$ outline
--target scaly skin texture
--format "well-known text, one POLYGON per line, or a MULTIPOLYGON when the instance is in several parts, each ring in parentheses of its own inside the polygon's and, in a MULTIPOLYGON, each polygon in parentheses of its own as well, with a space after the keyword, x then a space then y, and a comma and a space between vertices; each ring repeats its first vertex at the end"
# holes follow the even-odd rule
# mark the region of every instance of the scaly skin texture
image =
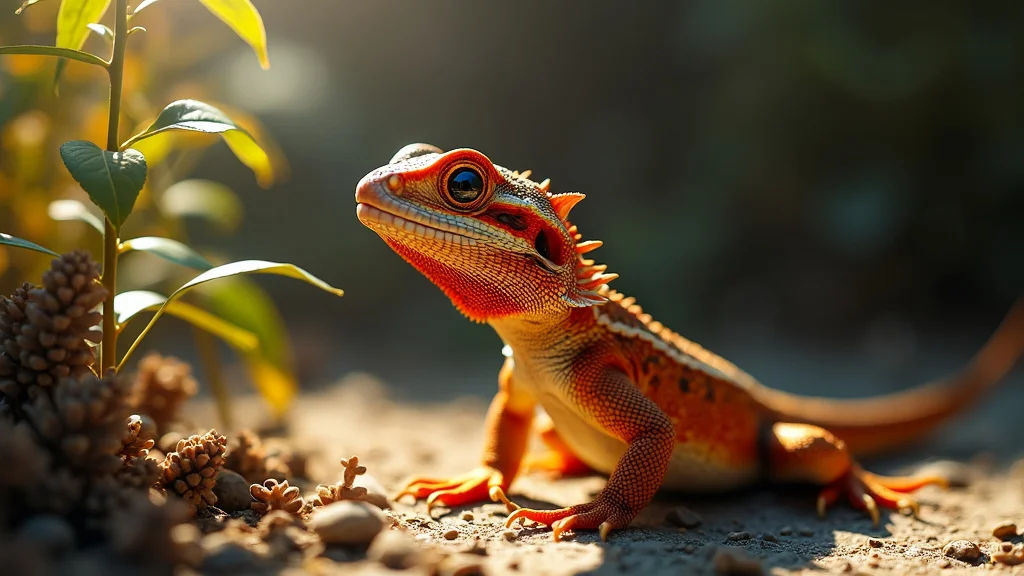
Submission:
POLYGON ((917 503, 906 494, 928 484, 946 484, 941 477, 893 478, 869 474, 854 462, 854 454, 877 452, 914 440, 968 405, 1010 371, 1024 348, 1024 305, 1019 303, 967 368, 949 380, 888 397, 849 401, 799 397, 768 389, 734 365, 656 322, 634 302, 606 286, 615 276, 585 256, 602 243, 583 241, 567 215, 583 194, 549 192, 549 184, 495 165, 477 150, 461 149, 446 153, 430 145, 416 144, 400 149, 391 162, 365 176, 356 189, 357 217, 402 257, 439 286, 461 312, 474 321, 489 323, 507 345, 498 391, 488 411, 481 467, 454 478, 413 478, 403 492, 436 505, 458 506, 487 498, 504 501, 512 511, 507 523, 527 519, 550 525, 557 540, 567 530, 598 529, 603 539, 613 530, 626 527, 660 488, 702 492, 729 490, 762 481, 811 483, 820 486, 817 502, 819 513, 843 496, 878 522, 880 506, 917 512, 917 503), (607 485, 593 501, 557 510, 535 510, 516 507, 504 494, 524 467, 567 475, 593 470, 610 475, 607 485), (527 440, 537 428, 550 451, 526 457, 527 440))

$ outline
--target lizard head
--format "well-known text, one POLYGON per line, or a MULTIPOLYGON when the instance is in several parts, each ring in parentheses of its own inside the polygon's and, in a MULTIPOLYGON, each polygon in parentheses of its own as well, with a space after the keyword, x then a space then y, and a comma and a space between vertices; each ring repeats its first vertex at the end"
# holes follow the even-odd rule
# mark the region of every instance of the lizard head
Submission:
POLYGON ((529 172, 518 173, 493 164, 484 154, 467 148, 445 152, 427 144, 412 144, 401 149, 390 162, 365 176, 356 187, 357 215, 361 222, 379 235, 393 250, 436 284, 469 319, 481 321, 596 305, 607 301, 599 289, 617 275, 604 273, 606 267, 584 258, 584 254, 600 246, 600 241, 582 242, 575 226, 567 221, 568 212, 584 195, 575 193, 551 194, 548 181, 538 183, 529 179, 529 172))

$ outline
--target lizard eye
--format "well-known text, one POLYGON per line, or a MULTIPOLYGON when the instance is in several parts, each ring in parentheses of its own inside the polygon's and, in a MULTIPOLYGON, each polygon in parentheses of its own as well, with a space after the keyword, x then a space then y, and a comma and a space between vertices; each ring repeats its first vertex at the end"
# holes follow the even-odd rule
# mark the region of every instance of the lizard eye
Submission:
POLYGON ((485 178, 477 169, 467 166, 462 166, 451 171, 446 181, 446 193, 454 205, 463 209, 472 205, 476 200, 482 196, 485 190, 485 178))

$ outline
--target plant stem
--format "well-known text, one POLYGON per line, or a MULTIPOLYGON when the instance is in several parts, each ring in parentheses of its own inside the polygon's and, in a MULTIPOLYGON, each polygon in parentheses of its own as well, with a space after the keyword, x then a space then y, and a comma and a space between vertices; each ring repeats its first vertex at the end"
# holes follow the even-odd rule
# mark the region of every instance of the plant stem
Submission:
MULTIPOLYGON (((117 264, 119 237, 113 224, 108 217, 105 221, 102 282, 108 293, 103 308, 102 335, 102 344, 100 358, 100 375, 104 374, 108 368, 117 367, 117 337, 114 301, 116 289, 117 264)), ((108 151, 117 152, 119 148, 119 123, 122 94, 124 62, 128 28, 127 0, 116 0, 115 9, 115 25, 112 55, 108 71, 110 84, 108 130, 106 147, 108 151)))

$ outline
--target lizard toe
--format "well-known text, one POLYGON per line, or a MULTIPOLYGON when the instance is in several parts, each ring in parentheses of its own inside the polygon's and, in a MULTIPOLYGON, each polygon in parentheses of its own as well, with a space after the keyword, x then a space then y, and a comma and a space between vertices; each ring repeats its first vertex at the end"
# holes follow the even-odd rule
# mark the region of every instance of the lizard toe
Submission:
POLYGON ((841 494, 845 494, 851 505, 855 508, 866 511, 872 519, 873 525, 877 527, 880 522, 880 509, 889 509, 903 511, 909 511, 912 516, 918 517, 920 509, 918 502, 907 494, 928 485, 948 486, 946 479, 938 476, 906 477, 886 477, 866 472, 858 466, 853 466, 849 472, 834 482, 828 485, 819 493, 817 505, 819 515, 824 517, 827 508, 836 502, 841 494))
POLYGON ((605 542, 613 530, 622 529, 628 526, 635 514, 631 511, 600 496, 590 503, 553 510, 540 510, 520 508, 512 513, 506 521, 506 527, 511 527, 516 521, 529 520, 551 526, 554 540, 559 541, 565 533, 580 530, 598 530, 601 539, 605 542))
POLYGON ((503 473, 488 467, 480 467, 467 473, 448 480, 423 477, 413 478, 403 490, 396 495, 395 499, 411 494, 416 500, 425 498, 428 511, 439 505, 450 507, 466 505, 489 499, 503 502, 511 510, 518 508, 505 496, 503 473))

